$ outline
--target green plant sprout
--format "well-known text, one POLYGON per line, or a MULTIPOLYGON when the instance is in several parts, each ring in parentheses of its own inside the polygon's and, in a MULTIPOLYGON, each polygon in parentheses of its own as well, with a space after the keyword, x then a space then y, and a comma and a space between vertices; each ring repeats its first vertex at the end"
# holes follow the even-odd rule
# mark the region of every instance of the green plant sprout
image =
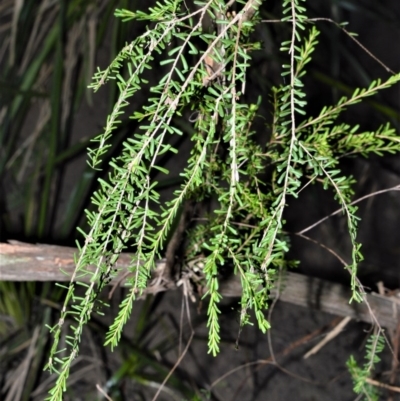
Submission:
POLYGON ((366 401, 379 401, 379 393, 375 387, 368 382, 372 371, 375 367, 376 364, 380 362, 379 354, 383 351, 385 344, 385 338, 379 331, 378 334, 371 335, 368 340, 366 346, 367 353, 365 357, 368 361, 360 368, 352 354, 346 363, 346 364, 352 377, 354 385, 354 391, 358 394, 363 394, 366 401))
POLYGON ((262 147, 255 139, 252 128, 260 104, 246 104, 244 94, 246 90, 246 74, 251 62, 251 52, 261 46, 253 40, 256 25, 262 23, 257 12, 263 0, 237 1, 239 12, 229 13, 232 3, 220 0, 196 1, 196 11, 187 10, 184 0, 163 0, 147 11, 116 10, 115 15, 125 21, 145 21, 149 24, 145 32, 123 48, 107 69, 97 72, 90 87, 96 91, 109 80, 114 80, 119 90, 119 98, 107 120, 104 132, 93 140, 94 147, 88 150, 91 167, 98 169, 109 146, 109 141, 131 99, 148 84, 143 73, 160 65, 168 71, 151 89, 147 105, 129 117, 139 122, 140 129, 127 138, 120 155, 111 160, 109 178, 99 180, 100 188, 91 196, 95 210, 86 212, 90 230, 82 233, 85 239, 79 247, 75 272, 71 280, 59 323, 51 329, 54 340, 47 369, 57 374, 57 380, 47 400, 62 400, 72 363, 78 354, 82 331, 95 309, 100 293, 114 275, 119 255, 129 247, 137 253, 130 266, 129 290, 106 337, 105 344, 113 348, 118 345, 125 324, 130 316, 134 302, 147 286, 158 259, 162 258, 182 210, 188 202, 202 203, 213 199, 218 205, 204 224, 199 224, 188 233, 186 260, 199 260, 208 303, 208 350, 214 356, 219 353, 220 333, 218 305, 222 297, 219 291, 219 276, 222 266, 230 265, 241 280, 241 326, 251 323, 248 311, 253 310, 259 328, 264 333, 271 327, 265 316, 271 289, 278 272, 288 265, 284 258, 290 246, 284 231, 283 213, 290 197, 297 197, 302 188, 310 183, 321 183, 325 189, 331 189, 345 216, 352 247, 352 261, 347 267, 351 277, 352 301, 363 302, 364 291, 357 277, 357 266, 362 257, 357 237, 357 207, 351 204, 354 177, 344 175, 339 168, 339 159, 345 156, 400 152, 399 136, 388 123, 373 132, 360 132, 359 127, 338 122, 338 117, 349 107, 400 81, 400 74, 392 74, 386 81, 375 80, 366 88, 358 88, 348 97, 342 97, 335 105, 323 107, 317 116, 306 116, 306 94, 303 82, 307 66, 318 43, 319 31, 307 18, 304 0, 283 0, 283 23, 290 25, 291 35, 280 47, 286 60, 282 74, 286 83, 272 90, 273 121, 262 147), (158 161, 164 153, 180 153, 171 144, 170 137, 186 135, 174 122, 174 117, 183 115, 188 109, 195 112, 191 151, 181 172, 182 184, 174 193, 173 199, 161 204, 155 176, 169 173, 158 161), (60 340, 67 323, 66 349, 60 349, 60 340), (265 170, 270 172, 271 182, 264 182, 260 177, 265 170), (204 29, 205 18, 212 19, 213 29, 204 29), (89 264, 97 267, 93 273, 86 270, 89 264), (77 286, 84 288, 84 295, 78 295, 77 286))

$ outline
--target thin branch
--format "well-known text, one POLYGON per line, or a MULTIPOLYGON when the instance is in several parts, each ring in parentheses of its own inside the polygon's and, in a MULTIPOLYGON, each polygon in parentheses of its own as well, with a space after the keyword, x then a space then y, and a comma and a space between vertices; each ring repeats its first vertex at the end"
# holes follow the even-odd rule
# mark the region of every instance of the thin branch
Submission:
POLYGON ((311 22, 322 21, 326 21, 334 24, 340 29, 352 40, 363 50, 373 59, 383 67, 386 71, 392 73, 390 74, 395 74, 395 72, 387 66, 377 57, 363 45, 349 32, 340 24, 333 20, 329 18, 326 18, 321 17, 317 18, 312 18, 305 21, 309 21, 311 22))
POLYGON ((156 401, 157 398, 160 393, 163 389, 166 383, 176 369, 178 367, 188 351, 189 348, 191 344, 195 333, 193 328, 192 326, 191 319, 190 310, 188 302, 188 294, 185 289, 185 284, 184 287, 185 305, 187 313, 187 318, 188 320, 191 333, 185 348, 181 354, 180 353, 179 357, 176 362, 167 375, 161 384, 158 390, 152 400, 152 401, 156 401))
POLYGON ((350 322, 351 318, 347 316, 343 319, 341 321, 333 330, 326 335, 322 341, 321 341, 304 355, 303 358, 306 359, 320 351, 325 345, 339 335, 343 330, 346 325, 350 322))
MULTIPOLYGON (((303 22, 313 22, 324 21, 329 22, 335 25, 340 29, 352 40, 365 52, 373 59, 383 67, 386 71, 392 74, 396 73, 391 69, 369 50, 358 40, 348 31, 339 23, 329 18, 317 17, 319 18, 313 18, 304 20, 303 22)), ((278 19, 272 20, 263 20, 260 22, 267 23, 282 23, 283 21, 278 19)), ((291 20, 286 21, 291 23, 291 20)))
POLYGON ((346 261, 332 249, 320 242, 313 239, 313 238, 304 235, 302 234, 296 233, 293 235, 296 235, 319 246, 327 251, 332 254, 335 258, 339 260, 341 264, 345 267, 348 266, 348 262, 347 264, 346 261))
POLYGON ((113 401, 113 399, 107 395, 107 393, 103 390, 99 384, 96 384, 96 387, 99 392, 108 400, 106 401, 113 401))
MULTIPOLYGON (((400 184, 396 185, 396 186, 389 188, 377 191, 374 192, 359 198, 350 203, 350 205, 354 205, 362 201, 371 197, 389 192, 394 191, 400 191, 400 184)), ((341 208, 339 209, 327 216, 319 220, 311 225, 300 231, 294 234, 298 235, 301 235, 315 227, 331 217, 343 211, 343 209, 341 208)))
MULTIPOLYGON (((209 389, 211 390, 213 388, 220 382, 234 373, 245 368, 258 365, 258 370, 268 364, 276 366, 277 364, 275 357, 270 356, 269 358, 257 360, 258 361, 249 362, 242 365, 236 367, 230 370, 221 376, 212 383, 209 389)), ((325 331, 327 327, 321 327, 291 343, 283 350, 276 355, 280 357, 289 355, 292 351, 301 346, 307 343, 325 331)), ((328 326, 336 325, 339 319, 335 318, 328 326)))

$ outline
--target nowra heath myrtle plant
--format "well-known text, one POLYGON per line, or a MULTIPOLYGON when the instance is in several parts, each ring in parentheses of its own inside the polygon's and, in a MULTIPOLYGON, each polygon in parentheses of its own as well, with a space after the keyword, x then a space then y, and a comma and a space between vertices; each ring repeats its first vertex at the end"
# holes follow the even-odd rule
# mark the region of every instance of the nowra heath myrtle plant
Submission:
POLYGON ((386 80, 373 80, 368 87, 356 89, 350 96, 340 98, 336 104, 323 106, 317 115, 309 116, 306 112, 307 96, 303 81, 308 64, 318 43, 319 31, 308 17, 304 0, 282 0, 283 11, 281 23, 288 27, 289 37, 281 45, 283 84, 271 90, 270 97, 273 115, 262 144, 255 137, 253 123, 257 117, 261 102, 246 103, 246 74, 252 63, 252 52, 261 48, 255 28, 262 23, 258 13, 263 0, 227 1, 220 0, 198 1, 191 11, 182 0, 162 0, 147 11, 116 10, 115 15, 125 21, 146 21, 147 29, 123 48, 105 70, 98 70, 90 87, 96 91, 110 80, 119 90, 119 97, 106 121, 104 132, 96 138, 88 152, 91 166, 96 170, 101 167, 113 133, 134 96, 145 88, 150 90, 146 105, 129 116, 137 122, 138 129, 125 139, 121 153, 111 160, 107 179, 99 179, 99 188, 92 196, 93 209, 87 211, 88 232, 82 232, 85 240, 79 246, 75 272, 67 289, 67 294, 58 325, 51 328, 54 340, 47 369, 57 373, 57 380, 47 400, 61 400, 66 387, 71 365, 78 354, 83 329, 96 309, 100 293, 114 275, 118 256, 127 248, 136 250, 130 266, 129 290, 106 336, 105 345, 117 346, 135 301, 147 287, 157 261, 163 257, 186 206, 213 201, 214 209, 203 222, 190 227, 185 244, 184 263, 190 267, 195 262, 206 291, 204 297, 208 303, 208 349, 211 354, 218 355, 220 341, 219 306, 222 296, 219 290, 219 275, 223 266, 229 265, 240 278, 242 288, 240 325, 251 324, 251 310, 259 328, 264 334, 271 327, 265 316, 269 293, 279 272, 287 266, 285 258, 289 245, 284 229, 283 214, 290 198, 297 197, 304 186, 311 183, 331 189, 345 216, 352 248, 351 263, 346 267, 351 277, 352 301, 363 302, 364 292, 357 278, 357 266, 362 257, 357 237, 357 207, 351 204, 355 179, 340 172, 339 161, 344 156, 400 152, 399 135, 388 123, 373 132, 363 132, 358 128, 339 121, 342 111, 399 82, 400 74, 393 74, 386 80), (164 154, 177 154, 186 160, 186 167, 180 172, 181 186, 174 191, 172 199, 161 204, 157 179, 169 173, 159 162, 164 154), (171 138, 188 135, 176 121, 190 111, 191 154, 182 154, 171 145, 171 138), (145 72, 156 68, 166 72, 150 89, 145 72), (65 350, 60 350, 59 343, 63 330, 68 330, 65 350), (95 266, 94 272, 86 270, 89 265, 95 266), (230 9, 236 2, 236 13, 230 9))

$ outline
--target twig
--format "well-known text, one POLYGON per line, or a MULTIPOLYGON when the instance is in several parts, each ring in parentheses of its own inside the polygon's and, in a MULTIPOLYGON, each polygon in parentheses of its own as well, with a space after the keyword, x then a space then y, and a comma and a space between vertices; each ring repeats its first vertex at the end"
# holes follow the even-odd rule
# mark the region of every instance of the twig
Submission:
POLYGON ((185 356, 192 342, 194 335, 194 330, 192 326, 189 306, 188 301, 188 296, 186 293, 185 297, 185 301, 187 314, 187 317, 191 331, 191 333, 188 341, 185 348, 170 371, 167 375, 164 380, 161 384, 152 400, 152 401, 156 401, 157 398, 160 393, 168 380, 179 365, 185 356))
POLYGON ((335 258, 339 260, 341 264, 345 267, 348 265, 340 255, 339 255, 332 249, 322 243, 300 233, 295 233, 294 235, 298 236, 319 246, 327 251, 332 254, 335 258))
MULTIPOLYGON (((352 40, 365 52, 373 59, 383 67, 386 71, 392 73, 390 74, 395 74, 395 72, 387 66, 377 57, 363 45, 348 31, 340 24, 337 22, 329 18, 320 17, 316 18, 307 19, 303 22, 313 22, 324 21, 332 23, 338 27, 340 29, 352 40)), ((260 22, 269 23, 282 23, 283 21, 278 19, 272 20, 263 20, 260 22)), ((291 20, 286 21, 291 23, 291 20)))
MULTIPOLYGON (((350 203, 350 205, 354 205, 368 198, 382 194, 393 191, 400 191, 400 184, 396 185, 396 186, 389 188, 373 192, 357 199, 350 203)), ((339 208, 334 212, 329 215, 328 215, 302 230, 296 233, 296 235, 301 235, 315 227, 331 217, 342 212, 343 208, 339 208)))
POLYGON ((24 390, 29 369, 33 359, 36 353, 36 344, 39 336, 40 330, 40 326, 36 326, 33 332, 32 336, 27 353, 24 359, 12 373, 8 378, 2 390, 3 391, 8 389, 7 395, 4 401, 20 400, 22 396, 24 390))
POLYGON ((327 334, 325 338, 305 354, 303 358, 306 359, 315 354, 321 349, 329 342, 341 333, 341 332, 351 319, 350 317, 345 317, 332 331, 327 334))
POLYGON ((395 392, 400 393, 400 387, 392 386, 378 381, 367 377, 366 382, 374 386, 382 388, 395 392))
POLYGON ((111 397, 110 398, 104 390, 103 390, 99 384, 96 384, 96 387, 99 392, 109 401, 113 401, 111 397))
POLYGON ((377 57, 363 45, 349 32, 341 25, 335 21, 329 18, 326 18, 320 17, 318 18, 313 18, 306 20, 311 22, 322 21, 326 21, 334 24, 340 29, 351 39, 363 50, 372 58, 382 66, 386 71, 392 73, 390 74, 394 74, 396 73, 387 66, 377 57))
MULTIPOLYGON (((240 370, 250 366, 261 365, 256 369, 260 369, 266 365, 269 364, 275 365, 277 363, 273 360, 276 358, 271 356, 268 358, 246 363, 228 371, 213 382, 210 387, 210 390, 227 377, 240 370)), ((326 329, 326 325, 325 327, 321 327, 293 342, 283 350, 276 355, 280 357, 289 355, 293 350, 310 341, 314 338, 321 334, 326 329)), ((339 318, 335 318, 328 326, 329 327, 337 324, 339 318)))

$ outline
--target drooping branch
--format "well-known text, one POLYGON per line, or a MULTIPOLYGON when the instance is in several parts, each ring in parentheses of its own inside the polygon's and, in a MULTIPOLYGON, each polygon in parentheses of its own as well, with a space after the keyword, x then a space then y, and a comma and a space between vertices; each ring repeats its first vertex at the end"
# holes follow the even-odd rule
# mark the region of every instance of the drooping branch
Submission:
MULTIPOLYGON (((7 243, 0 243, 0 281, 57 281, 62 282, 69 281, 75 268, 74 256, 77 252, 77 248, 39 244, 34 245, 11 240, 7 243)), ((291 272, 286 272, 279 293, 279 299, 285 302, 322 311, 341 316, 349 316, 357 320, 374 323, 366 304, 348 303, 351 296, 351 290, 345 286, 291 272)), ((370 292, 366 297, 370 307, 381 326, 391 330, 395 330, 400 320, 400 299, 399 295, 389 297, 370 292)), ((159 279, 165 268, 165 259, 157 262, 157 268, 153 273, 151 282, 158 284, 151 285, 146 289, 145 294, 155 293, 178 288, 176 283, 169 277, 163 277, 163 281, 159 279)), ((229 297, 239 297, 241 293, 241 285, 239 280, 235 277, 221 279, 220 289, 223 295, 229 297)), ((130 265, 133 254, 124 253, 119 256, 117 267, 120 273, 110 284, 118 283, 123 286, 128 276, 125 269, 130 265)), ((277 295, 278 290, 274 290, 271 295, 274 299, 277 295)), ((94 266, 87 269, 94 270, 94 266)))

